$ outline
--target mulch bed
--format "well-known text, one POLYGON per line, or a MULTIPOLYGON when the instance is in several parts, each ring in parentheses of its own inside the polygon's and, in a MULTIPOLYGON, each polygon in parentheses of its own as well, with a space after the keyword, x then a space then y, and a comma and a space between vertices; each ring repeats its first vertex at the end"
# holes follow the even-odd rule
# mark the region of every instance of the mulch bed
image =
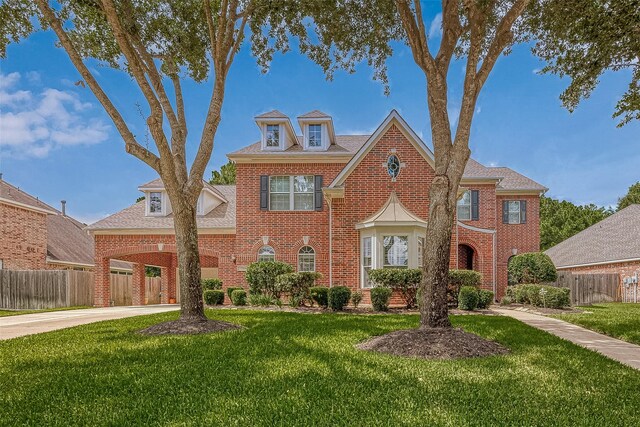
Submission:
MULTIPOLYGON (((362 306, 357 308, 349 307, 345 307, 343 311, 334 312, 329 309, 325 309, 316 306, 312 307, 307 306, 303 306, 295 308, 285 305, 281 307, 273 306, 246 306, 219 305, 215 306, 206 306, 210 309, 229 310, 248 310, 271 311, 279 311, 303 313, 315 314, 328 313, 357 314, 362 315, 382 315, 386 314, 390 315, 405 314, 420 314, 417 308, 410 309, 394 307, 385 312, 375 311, 369 306, 362 306)), ((500 315, 489 309, 485 309, 470 311, 461 310, 456 308, 449 308, 449 314, 454 315, 500 315)))
POLYGON ((205 320, 199 321, 178 319, 178 320, 163 322, 138 331, 138 333, 145 335, 189 335, 211 333, 231 330, 242 329, 242 326, 222 321, 212 320, 205 320))
POLYGON ((407 357, 442 360, 482 357, 507 354, 510 350, 495 342, 487 340, 477 335, 465 332, 458 328, 433 328, 431 329, 415 329, 395 331, 388 334, 372 338, 357 345, 359 349, 407 357))

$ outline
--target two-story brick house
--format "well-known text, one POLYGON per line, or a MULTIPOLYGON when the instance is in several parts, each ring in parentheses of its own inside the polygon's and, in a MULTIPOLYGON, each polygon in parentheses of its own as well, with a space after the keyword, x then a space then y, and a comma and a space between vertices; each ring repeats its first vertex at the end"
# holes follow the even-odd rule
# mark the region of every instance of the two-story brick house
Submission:
MULTIPOLYGON (((260 141, 227 155, 237 166, 236 186, 205 186, 198 207, 201 258, 207 274, 219 276, 227 286, 245 285, 244 274, 247 265, 258 260, 278 260, 292 264, 298 271, 313 270, 322 273, 320 284, 331 286, 343 285, 363 290, 367 302, 370 285, 366 275, 370 269, 420 267, 429 209, 429 189, 434 176, 433 154, 396 111, 392 111, 372 135, 335 135, 331 117, 317 110, 297 118, 300 135, 287 116, 275 110, 255 117, 261 136, 260 141)), ((539 198, 546 188, 508 168, 486 167, 470 159, 462 181, 451 251, 451 266, 481 271, 485 288, 494 290, 499 298, 507 286, 506 266, 509 258, 519 252, 537 251, 539 247, 539 198)), ((176 258, 170 205, 160 181, 156 180, 141 187, 147 199, 89 227, 95 237, 97 272, 112 258, 135 262, 134 276, 141 277, 145 264, 161 266, 165 283, 164 302, 178 297, 176 287, 176 258)), ((96 274, 96 305, 108 305, 108 282, 105 274, 96 274)), ((141 278, 134 290, 134 303, 145 300, 141 278)))

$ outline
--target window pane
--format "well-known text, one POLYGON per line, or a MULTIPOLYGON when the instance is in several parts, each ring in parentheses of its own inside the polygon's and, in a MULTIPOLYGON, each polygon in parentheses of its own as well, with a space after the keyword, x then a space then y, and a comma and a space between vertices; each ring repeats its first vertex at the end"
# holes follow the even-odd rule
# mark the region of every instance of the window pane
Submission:
POLYGON ((298 256, 298 271, 315 271, 315 254, 314 249, 308 246, 305 246, 300 249, 298 256))
POLYGON ((162 197, 160 192, 151 192, 150 195, 150 202, 149 209, 151 213, 161 213, 162 209, 162 197))
POLYGON ((462 194, 464 195, 457 201, 458 206, 470 206, 471 202, 471 200, 470 191, 466 191, 462 194))
POLYGON ((470 220, 471 218, 471 207, 469 206, 458 206, 457 209, 457 216, 459 220, 470 220))
POLYGON ((278 147, 279 145, 279 125, 267 125, 266 138, 266 146, 269 147, 278 147))
POLYGON ((314 198, 313 194, 297 193, 294 196, 294 210, 314 210, 314 198))
POLYGON ((362 250, 363 256, 363 265, 366 266, 371 266, 372 264, 372 239, 371 237, 367 237, 363 239, 363 246, 362 250))
POLYGON ((317 147, 321 146, 322 142, 321 140, 322 136, 322 129, 321 125, 317 124, 311 124, 313 125, 309 125, 309 146, 312 147, 317 147))
POLYGON ((288 193, 290 190, 290 178, 287 176, 274 176, 270 178, 270 191, 273 192, 288 193))
POLYGON ((520 211, 520 202, 518 201, 509 201, 509 212, 515 212, 519 213, 520 211))
POLYGON ((294 176, 294 191, 297 193, 313 193, 314 189, 314 177, 311 175, 307 176, 294 176))
POLYGON ((274 249, 270 246, 262 246, 258 252, 258 260, 259 262, 264 261, 270 262, 271 261, 275 261, 275 253, 274 249))
POLYGON ((270 198, 270 210, 290 210, 290 197, 289 193, 271 193, 270 198))
POLYGON ((383 258, 384 266, 393 267, 408 267, 408 236, 383 236, 383 258))
POLYGON ((520 213, 518 212, 509 212, 509 224, 519 224, 520 222, 520 213))

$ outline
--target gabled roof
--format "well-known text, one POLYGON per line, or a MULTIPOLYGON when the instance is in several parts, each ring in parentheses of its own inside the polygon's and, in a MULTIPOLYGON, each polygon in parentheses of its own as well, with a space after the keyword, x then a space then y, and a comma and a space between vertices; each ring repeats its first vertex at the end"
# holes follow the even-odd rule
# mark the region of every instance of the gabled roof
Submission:
POLYGON ((623 209, 549 249, 545 252, 558 268, 592 264, 602 264, 640 259, 640 204, 634 204, 623 209))
MULTIPOLYGON (((173 214, 166 216, 145 216, 145 201, 143 200, 85 228, 93 232, 124 231, 153 231, 167 233, 172 233, 174 229, 173 214)), ((228 232, 236 227, 236 185, 213 185, 212 187, 223 195, 227 202, 219 205, 205 215, 196 217, 197 226, 201 230, 219 229, 228 232)))
POLYGON ((47 204, 41 201, 37 198, 25 192, 1 179, 0 180, 0 202, 9 204, 44 214, 55 214, 57 211, 47 204))
POLYGON ((344 184, 345 180, 370 151, 385 133, 392 125, 396 125, 401 132, 405 135, 408 140, 433 168, 434 162, 434 157, 432 152, 420 138, 411 128, 394 108, 390 113, 358 151, 345 167, 338 175, 330 185, 329 188, 333 188, 344 184))
POLYGON ((256 116, 255 115, 255 119, 288 119, 288 116, 278 110, 271 110, 271 111, 260 114, 256 116))
POLYGON ((504 191, 535 191, 544 192, 549 189, 531 179, 507 167, 488 167, 494 175, 501 177, 500 181, 497 188, 497 192, 504 191))
POLYGON ((390 197, 381 209, 368 218, 356 225, 356 229, 360 229, 377 226, 387 226, 391 225, 396 226, 418 226, 425 227, 427 226, 427 222, 411 212, 403 205, 397 197, 395 191, 392 191, 390 197))
MULTIPOLYGON (((161 178, 157 178, 138 187, 139 191, 160 190, 164 190, 165 187, 161 178)), ((203 180, 203 190, 209 192, 218 198, 223 202, 227 202, 227 201, 223 193, 222 193, 216 188, 207 181, 203 180)))
POLYGON ((325 151, 312 151, 303 149, 303 136, 297 136, 298 144, 295 144, 287 149, 282 151, 265 151, 261 149, 261 142, 257 142, 227 155, 228 159, 234 159, 246 157, 252 157, 258 155, 265 158, 270 158, 286 156, 308 156, 311 158, 320 158, 328 156, 344 156, 351 158, 362 146, 365 142, 369 139, 370 135, 336 135, 335 140, 335 144, 333 144, 325 151))
POLYGON ((313 118, 332 118, 329 115, 321 111, 317 110, 313 110, 313 111, 306 113, 302 115, 298 116, 298 119, 313 118))

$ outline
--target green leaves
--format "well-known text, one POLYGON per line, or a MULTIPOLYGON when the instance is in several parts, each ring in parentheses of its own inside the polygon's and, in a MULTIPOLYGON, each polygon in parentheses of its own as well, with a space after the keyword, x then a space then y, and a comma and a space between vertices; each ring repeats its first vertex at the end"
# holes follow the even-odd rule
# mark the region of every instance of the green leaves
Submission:
POLYGON ((630 186, 626 195, 618 200, 617 210, 620 210, 632 204, 640 204, 640 182, 638 182, 630 186))

